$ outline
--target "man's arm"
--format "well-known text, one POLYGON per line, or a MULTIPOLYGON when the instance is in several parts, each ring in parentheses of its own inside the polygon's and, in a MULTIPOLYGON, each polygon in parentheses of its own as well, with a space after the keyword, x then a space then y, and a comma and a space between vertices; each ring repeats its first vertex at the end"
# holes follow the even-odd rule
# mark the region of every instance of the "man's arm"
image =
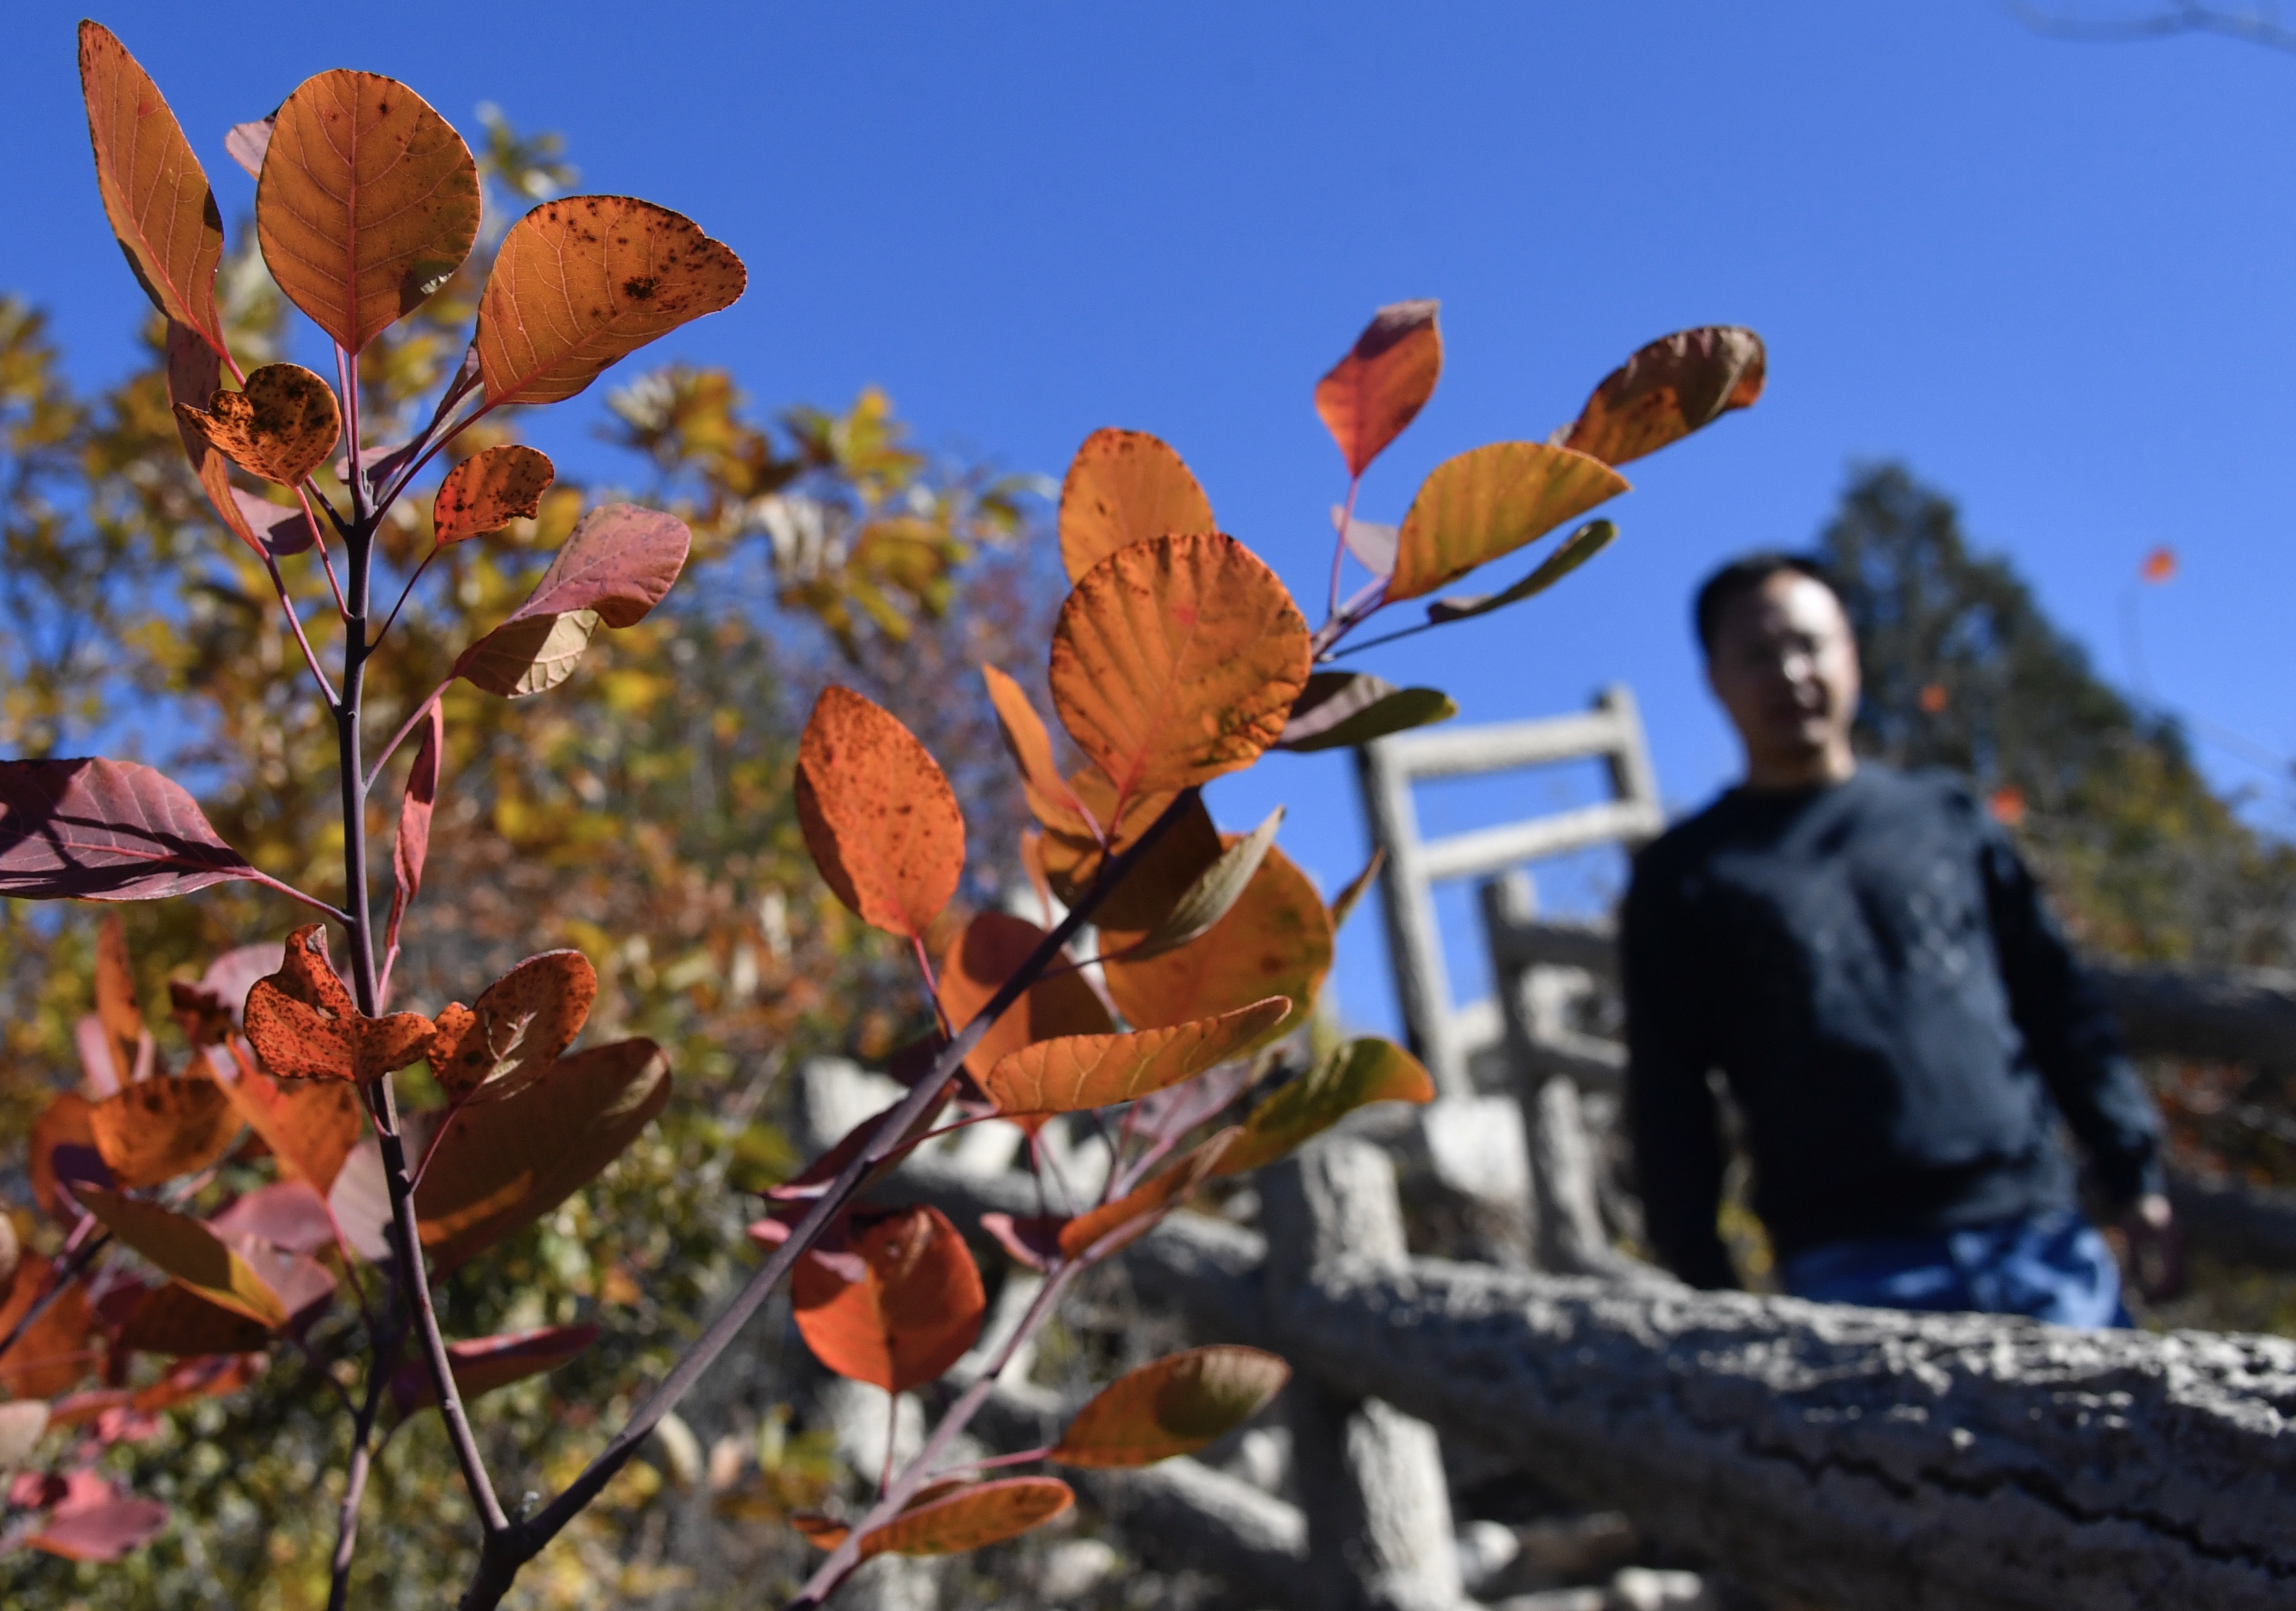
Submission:
POLYGON ((1645 867, 1638 865, 1625 908, 1620 943, 1629 1058, 1627 1107, 1648 1237, 1660 1259, 1681 1278, 1702 1288, 1730 1288, 1739 1285, 1716 1224, 1725 1162, 1714 1102, 1705 1077, 1711 1062, 1693 1025, 1699 1002, 1683 952, 1685 916, 1679 899, 1645 867))
POLYGON ((2048 913, 2036 882, 2004 834, 1988 820, 1980 851, 1997 948, 2013 1018, 2062 1114, 2087 1152, 2104 1191, 2118 1209, 2162 1192, 2157 1110, 2125 1053, 2117 1025, 2048 913))

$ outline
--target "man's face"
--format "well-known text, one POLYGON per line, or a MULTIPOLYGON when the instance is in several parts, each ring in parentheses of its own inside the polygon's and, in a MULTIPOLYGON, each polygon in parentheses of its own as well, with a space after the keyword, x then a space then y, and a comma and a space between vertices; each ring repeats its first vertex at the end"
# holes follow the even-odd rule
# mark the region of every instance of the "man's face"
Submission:
POLYGON ((1767 770, 1803 769, 1837 745, 1844 747, 1859 702, 1860 677, 1855 641, 1840 604, 1828 588, 1799 572, 1782 571, 1730 600, 1720 615, 1708 666, 1710 684, 1743 739, 1754 782, 1767 770))

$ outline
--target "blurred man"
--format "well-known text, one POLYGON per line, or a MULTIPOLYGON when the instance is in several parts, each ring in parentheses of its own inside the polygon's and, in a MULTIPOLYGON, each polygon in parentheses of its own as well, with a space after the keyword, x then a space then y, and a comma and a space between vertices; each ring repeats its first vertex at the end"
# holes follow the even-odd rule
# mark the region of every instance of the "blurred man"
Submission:
POLYGON ((2015 850, 1960 780, 1902 773, 1854 756, 1849 739, 1861 686, 1857 647, 1841 603, 1813 561, 1769 554, 1727 564, 1703 585, 1694 612, 1711 687, 1743 743, 1745 779, 1638 857, 1623 925, 1631 1122, 1650 1239, 1676 1273, 1702 1287, 1737 1284, 1715 1221, 1726 1155, 1708 1071, 1719 1070, 1742 1114, 1755 1196, 1788 1292, 1811 1299, 1906 1309, 2008 1311, 2076 1327, 2128 1324, 2112 1250, 2076 1208, 2073 1173, 2055 1135, 2061 1114, 2162 1289, 2177 1280, 2153 1107, 2015 850))

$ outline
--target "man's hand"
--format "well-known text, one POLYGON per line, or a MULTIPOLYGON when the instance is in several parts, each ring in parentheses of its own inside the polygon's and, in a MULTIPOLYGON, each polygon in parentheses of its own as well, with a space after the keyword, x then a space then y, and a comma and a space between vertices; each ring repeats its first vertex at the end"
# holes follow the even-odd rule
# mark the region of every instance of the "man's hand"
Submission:
POLYGON ((2121 1227, 2128 1239, 2132 1276, 2139 1292, 2148 1302, 2163 1302, 2181 1295, 2186 1284, 2183 1242, 2168 1197, 2153 1192, 2139 1197, 2122 1218, 2121 1227))

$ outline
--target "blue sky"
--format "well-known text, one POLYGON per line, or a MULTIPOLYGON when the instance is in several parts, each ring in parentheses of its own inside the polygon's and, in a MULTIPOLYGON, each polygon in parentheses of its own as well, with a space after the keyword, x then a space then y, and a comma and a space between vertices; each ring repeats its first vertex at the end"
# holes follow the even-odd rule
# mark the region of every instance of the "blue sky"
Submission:
MULTIPOLYGON (((925 441, 1056 474, 1089 430, 1114 423, 1164 435, 1198 471, 1222 521, 1317 602, 1342 472, 1308 392, 1377 304, 1440 297, 1448 363, 1434 403, 1371 473, 1361 514, 1398 519, 1420 476, 1447 455, 1496 438, 1542 437, 1641 341, 1693 323, 1751 324, 1769 341, 1771 387, 1761 406, 1631 470, 1618 546, 1546 601, 1370 654, 1371 670, 1452 691, 1469 722, 1554 712, 1621 678, 1642 700, 1665 793, 1689 808, 1729 777, 1735 754, 1700 688, 1684 607, 1697 576, 1731 551, 1810 539, 1855 461, 1893 456, 1960 499, 1973 535, 2011 556, 2110 675, 2125 674, 2121 610, 2142 556, 2168 543, 2183 570, 2139 601, 2151 684, 2166 701, 2283 754, 2296 752, 2296 638, 2282 624, 2296 585, 2285 444, 2296 422, 2295 195, 2296 58, 2214 38, 2087 46, 2037 39, 1991 0, 1900 4, 1256 5, 540 5, 197 8, 135 1, 100 12, 164 86, 234 217, 252 195, 219 142, 314 70, 347 64, 401 77, 463 127, 492 99, 521 127, 562 129, 588 189, 636 193, 688 212, 751 265, 745 301, 654 350, 730 365, 761 404, 846 400, 865 382, 886 386, 925 441)), ((100 219, 78 103, 70 8, 18 0, 0 72, 0 142, 20 222, 0 282, 46 306, 80 375, 96 381, 125 365, 140 300, 100 219)), ((1236 825, 1290 801, 1284 843, 1332 888, 1361 862, 1364 834, 1343 759, 1279 758, 1220 790, 1217 808, 1236 825)), ((1341 1003, 1358 1023, 1392 1021, 1376 922, 1360 916, 1342 941, 1341 1003)), ((1431 799, 1430 823, 1458 827, 1562 797, 1533 781, 1431 799)), ((2259 820, 2288 821, 2285 783, 2204 747, 2220 782, 2262 785, 2259 820)), ((1474 949, 1464 899, 1449 908, 1453 949, 1474 949)))

